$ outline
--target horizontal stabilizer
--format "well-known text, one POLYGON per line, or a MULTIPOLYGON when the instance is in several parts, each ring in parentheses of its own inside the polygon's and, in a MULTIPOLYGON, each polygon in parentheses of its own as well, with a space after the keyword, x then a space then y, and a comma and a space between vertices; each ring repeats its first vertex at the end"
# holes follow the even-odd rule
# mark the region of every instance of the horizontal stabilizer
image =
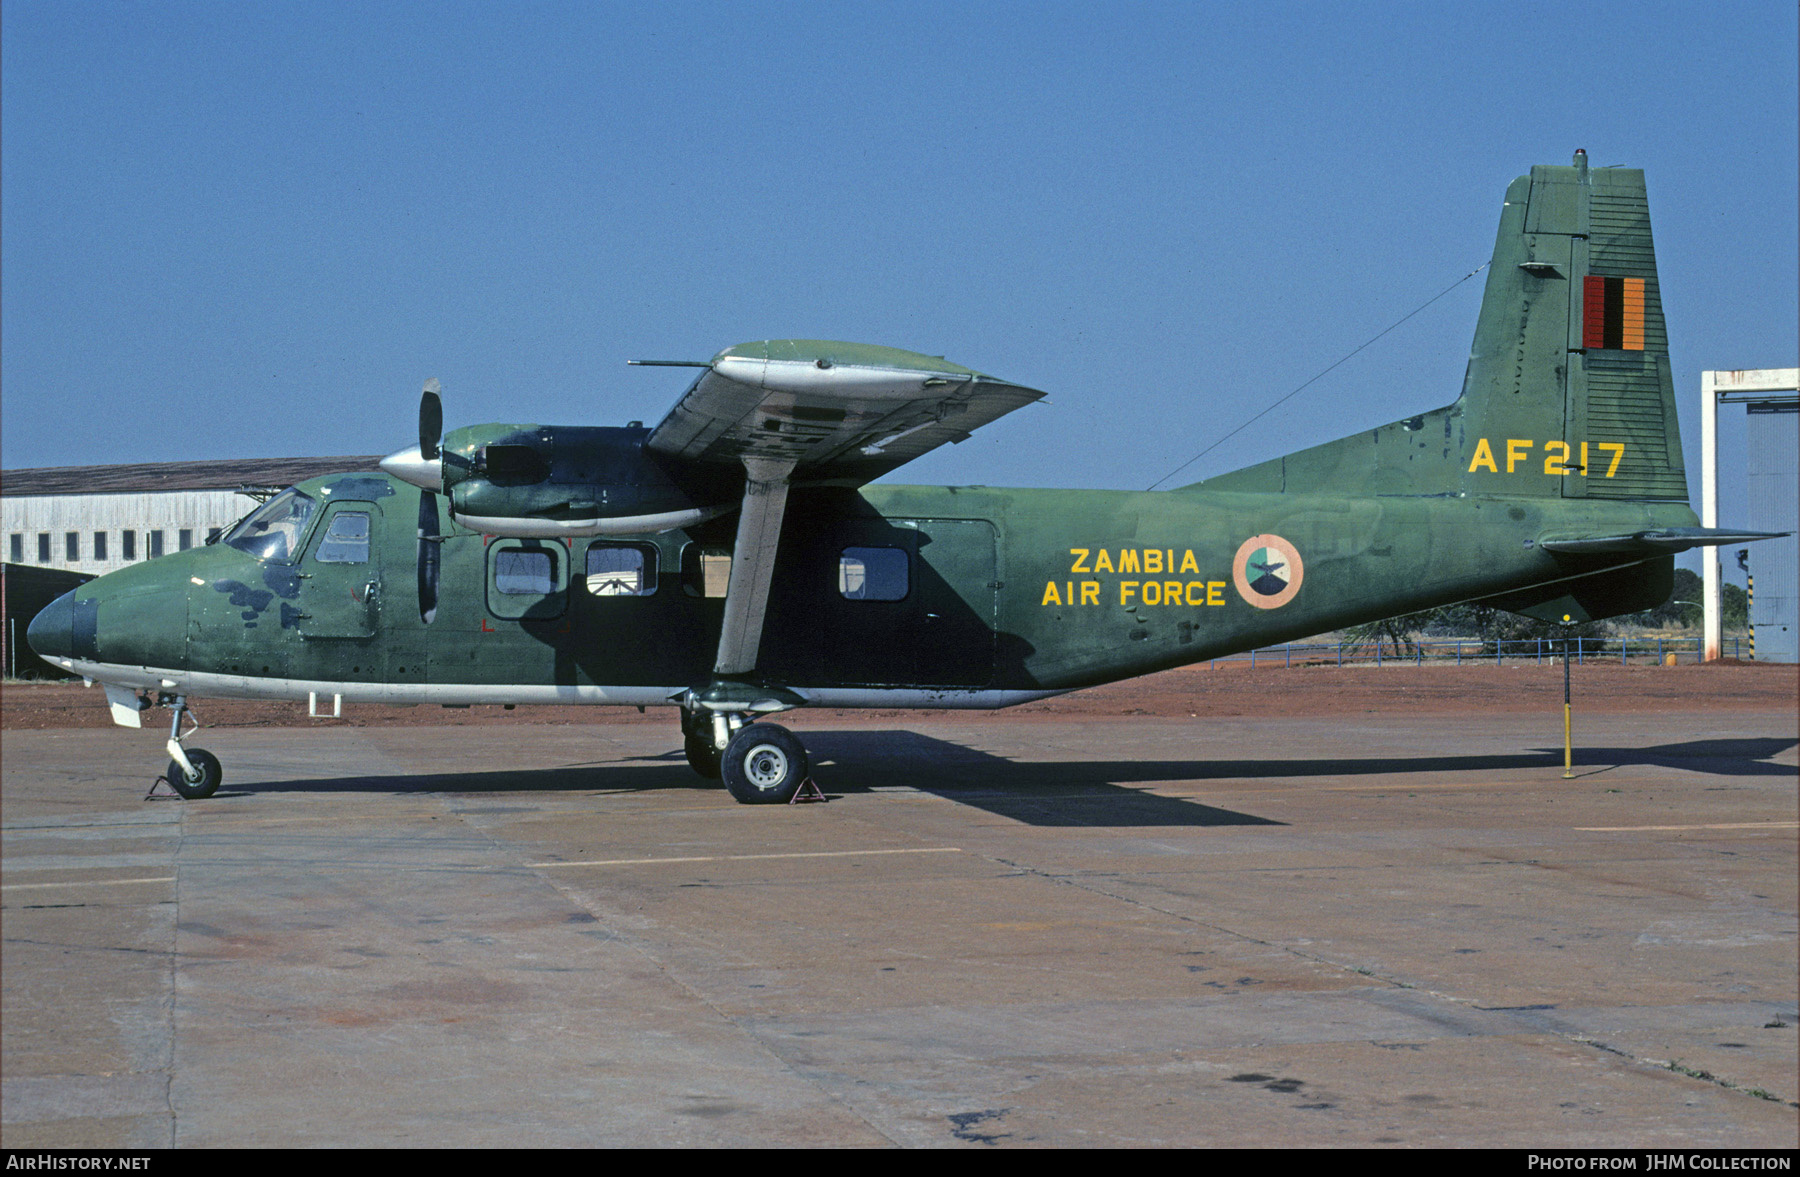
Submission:
POLYGON ((1538 540, 1538 546, 1548 551, 1581 554, 1641 553, 1646 554, 1672 553, 1702 546, 1720 546, 1782 537, 1790 533, 1753 532, 1729 529, 1694 527, 1682 527, 1648 530, 1631 533, 1593 536, 1562 536, 1538 540))

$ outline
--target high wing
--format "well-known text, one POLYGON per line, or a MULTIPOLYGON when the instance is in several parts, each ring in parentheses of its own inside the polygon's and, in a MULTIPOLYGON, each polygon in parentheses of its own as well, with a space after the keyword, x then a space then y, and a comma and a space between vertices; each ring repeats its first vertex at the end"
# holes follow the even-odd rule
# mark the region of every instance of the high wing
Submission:
MULTIPOLYGON (((713 723, 723 726, 726 714, 781 709, 792 702, 771 685, 754 682, 763 623, 790 486, 860 486, 945 443, 963 440, 976 428, 1045 395, 932 356, 879 346, 829 341, 773 340, 735 346, 716 355, 645 442, 646 450, 678 465, 742 469, 745 481, 712 686, 684 700, 691 713, 713 712, 713 723)), ((726 731, 719 725, 715 741, 723 747, 726 731)))
POLYGON ((647 449, 676 461, 735 467, 748 458, 792 464, 793 483, 858 487, 945 443, 962 441, 975 429, 1044 396, 1042 392, 1009 383, 936 357, 881 346, 814 340, 770 340, 731 347, 715 356, 648 438, 647 449))

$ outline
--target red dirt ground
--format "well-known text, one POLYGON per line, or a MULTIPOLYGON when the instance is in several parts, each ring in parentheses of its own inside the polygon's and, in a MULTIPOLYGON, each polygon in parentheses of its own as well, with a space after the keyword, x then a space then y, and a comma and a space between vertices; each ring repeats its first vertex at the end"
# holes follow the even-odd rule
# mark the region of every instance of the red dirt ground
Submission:
MULTIPOLYGON (((999 712, 961 712, 962 717, 1027 722, 1036 719, 1215 716, 1273 717, 1296 714, 1433 713, 1556 710, 1562 702, 1562 666, 1524 661, 1502 665, 1349 667, 1258 665, 1235 661, 1214 668, 1203 664, 1091 689, 999 712)), ((1675 706, 1690 710, 1795 712, 1800 726, 1800 668, 1790 665, 1725 661, 1703 665, 1629 666, 1598 660, 1573 668, 1573 698, 1577 713, 1651 712, 1675 706)), ((304 703, 196 699, 194 710, 207 727, 361 726, 676 723, 669 709, 521 706, 510 712, 498 705, 455 708, 345 704, 345 717, 337 720, 308 718, 304 703)), ((0 688, 0 730, 107 727, 111 721, 102 691, 75 683, 9 683, 0 688)), ((808 712, 820 719, 945 714, 881 710, 808 712)), ((145 717, 147 726, 159 726, 167 720, 161 713, 145 717)))

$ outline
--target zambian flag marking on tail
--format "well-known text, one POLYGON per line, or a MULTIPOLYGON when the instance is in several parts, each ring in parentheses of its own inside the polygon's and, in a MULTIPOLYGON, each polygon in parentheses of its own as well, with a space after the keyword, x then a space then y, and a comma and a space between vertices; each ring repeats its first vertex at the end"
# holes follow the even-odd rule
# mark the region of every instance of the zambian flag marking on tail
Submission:
POLYGON ((1584 349, 1644 350, 1645 282, 1643 278, 1626 278, 1589 275, 1584 280, 1583 303, 1583 345, 1584 349))

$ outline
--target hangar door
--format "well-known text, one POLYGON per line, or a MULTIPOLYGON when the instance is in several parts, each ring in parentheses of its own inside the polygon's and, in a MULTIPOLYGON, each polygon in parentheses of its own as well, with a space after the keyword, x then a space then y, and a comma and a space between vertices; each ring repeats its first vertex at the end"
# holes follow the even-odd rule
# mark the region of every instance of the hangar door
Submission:
MULTIPOLYGON (((1750 530, 1795 532, 1800 526, 1800 512, 1796 505, 1796 487, 1800 485, 1800 403, 1792 399, 1747 402, 1749 511, 1746 525, 1750 530)), ((1792 533, 1784 538, 1761 541, 1749 547, 1749 570, 1755 581, 1750 620, 1753 632, 1755 656, 1758 660, 1794 663, 1800 656, 1799 627, 1800 591, 1795 582, 1800 561, 1800 543, 1792 533)))

